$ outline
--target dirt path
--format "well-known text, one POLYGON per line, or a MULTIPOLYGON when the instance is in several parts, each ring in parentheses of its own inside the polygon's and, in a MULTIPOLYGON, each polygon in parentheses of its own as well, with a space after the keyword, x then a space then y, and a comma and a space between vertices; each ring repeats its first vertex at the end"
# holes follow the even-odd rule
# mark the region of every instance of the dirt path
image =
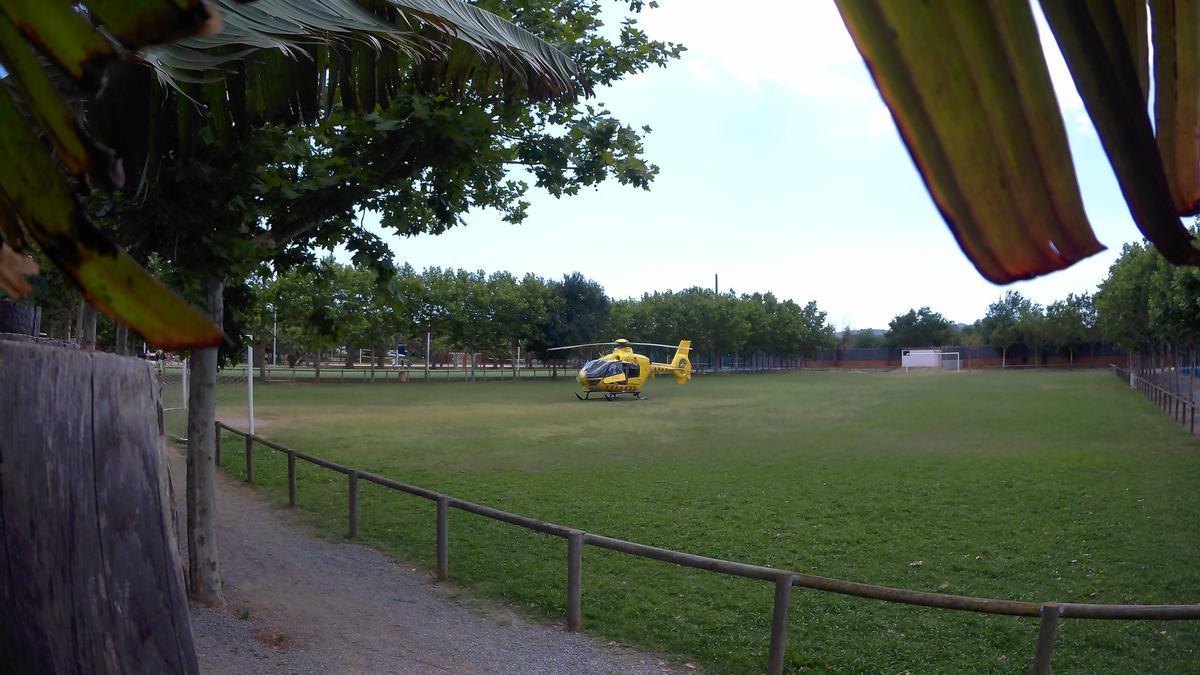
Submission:
MULTIPOLYGON (((220 610, 192 608, 193 628, 202 672, 214 673, 653 673, 694 671, 666 660, 553 627, 531 624, 501 607, 467 607, 446 597, 447 587, 422 570, 398 564, 372 548, 313 537, 294 512, 266 504, 253 490, 223 473, 218 482, 218 542, 228 608, 220 610)), ((177 501, 182 500, 186 466, 181 450, 167 449, 177 501)))

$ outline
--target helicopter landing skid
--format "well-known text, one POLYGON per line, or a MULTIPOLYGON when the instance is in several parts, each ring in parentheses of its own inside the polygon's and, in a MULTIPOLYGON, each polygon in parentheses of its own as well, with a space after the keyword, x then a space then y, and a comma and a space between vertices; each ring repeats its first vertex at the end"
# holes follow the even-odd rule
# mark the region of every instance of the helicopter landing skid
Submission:
MULTIPOLYGON (((622 394, 619 392, 600 392, 606 401, 617 401, 622 394)), ((582 396, 579 392, 575 392, 575 395, 578 400, 590 400, 590 395, 594 391, 589 390, 582 393, 582 396)), ((631 392, 632 397, 636 400, 647 400, 648 397, 644 396, 641 392, 631 392)))

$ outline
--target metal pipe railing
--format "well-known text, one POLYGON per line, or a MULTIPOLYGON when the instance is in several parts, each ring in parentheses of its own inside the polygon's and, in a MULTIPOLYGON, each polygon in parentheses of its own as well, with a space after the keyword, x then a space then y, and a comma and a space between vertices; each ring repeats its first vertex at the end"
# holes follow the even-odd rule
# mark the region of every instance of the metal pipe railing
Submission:
MULTIPOLYGON (((437 578, 448 578, 449 554, 448 508, 453 508, 567 540, 567 629, 574 631, 582 629, 581 604, 582 548, 588 545, 640 557, 740 577, 773 582, 775 588, 767 672, 773 675, 782 674, 787 640, 790 588, 794 586, 888 602, 935 608, 1037 618, 1040 622, 1033 669, 1034 673, 1049 673, 1058 625, 1061 619, 1178 620, 1200 620, 1200 604, 1146 605, 1028 602, 954 595, 889 587, 807 574, 676 551, 587 532, 490 507, 359 470, 295 450, 216 421, 216 433, 219 440, 221 429, 245 438, 248 455, 252 455, 254 442, 288 456, 289 505, 296 505, 295 459, 302 460, 349 476, 348 536, 356 539, 359 527, 357 483, 360 479, 437 503, 437 578)), ((247 469, 254 464, 247 458, 247 469)))

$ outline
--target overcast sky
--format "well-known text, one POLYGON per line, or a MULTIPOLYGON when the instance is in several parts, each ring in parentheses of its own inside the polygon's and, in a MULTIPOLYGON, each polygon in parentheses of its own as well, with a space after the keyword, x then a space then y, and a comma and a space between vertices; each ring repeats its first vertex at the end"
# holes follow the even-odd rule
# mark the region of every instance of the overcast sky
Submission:
MULTIPOLYGON (((768 291, 800 302, 815 299, 836 326, 884 328, 894 315, 926 304, 955 321, 973 322, 1006 290, 981 278, 958 248, 925 189, 831 1, 743 0, 735 9, 717 0, 661 0, 661 8, 642 13, 643 28, 654 38, 684 43, 689 49, 681 60, 596 92, 621 121, 654 127, 646 142, 646 156, 662 169, 650 192, 610 184, 560 201, 534 189, 527 221, 516 227, 485 211, 467 214, 464 226, 442 235, 391 240, 397 258, 419 269, 432 265, 557 277, 576 270, 600 282, 613 297, 639 296, 645 291, 712 285, 716 273, 722 290, 768 291), (627 254, 629 236, 651 254, 647 262, 627 254), (620 254, 604 254, 606 239, 620 254)), ((1061 272, 1010 286, 1044 305, 1073 292, 1094 290, 1125 242, 1140 239, 1066 70, 1035 5, 1064 115, 1088 215, 1106 251, 1061 272)))

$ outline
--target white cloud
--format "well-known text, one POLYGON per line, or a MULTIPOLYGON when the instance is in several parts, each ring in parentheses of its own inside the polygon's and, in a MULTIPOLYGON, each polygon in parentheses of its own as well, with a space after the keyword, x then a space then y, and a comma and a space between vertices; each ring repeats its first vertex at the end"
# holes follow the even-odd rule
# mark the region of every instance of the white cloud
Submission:
MULTIPOLYGON (((874 136, 894 129, 833 1, 793 0, 744 0, 736 4, 711 0, 664 0, 659 8, 642 13, 643 28, 654 38, 683 43, 688 49, 683 59, 698 81, 711 82, 721 73, 754 90, 770 82, 801 95, 842 98, 866 111, 864 130, 874 136)), ((1093 128, 1063 57, 1036 1, 1032 7, 1048 69, 1065 120, 1072 130, 1093 133, 1093 128)))
POLYGON ((874 96, 874 87, 833 3, 789 0, 745 0, 735 3, 712 0, 667 0, 657 9, 642 14, 643 27, 653 38, 681 42, 689 49, 684 59, 701 65, 693 66, 704 69, 719 68, 749 87, 757 87, 766 82, 771 82, 801 94, 874 96))

